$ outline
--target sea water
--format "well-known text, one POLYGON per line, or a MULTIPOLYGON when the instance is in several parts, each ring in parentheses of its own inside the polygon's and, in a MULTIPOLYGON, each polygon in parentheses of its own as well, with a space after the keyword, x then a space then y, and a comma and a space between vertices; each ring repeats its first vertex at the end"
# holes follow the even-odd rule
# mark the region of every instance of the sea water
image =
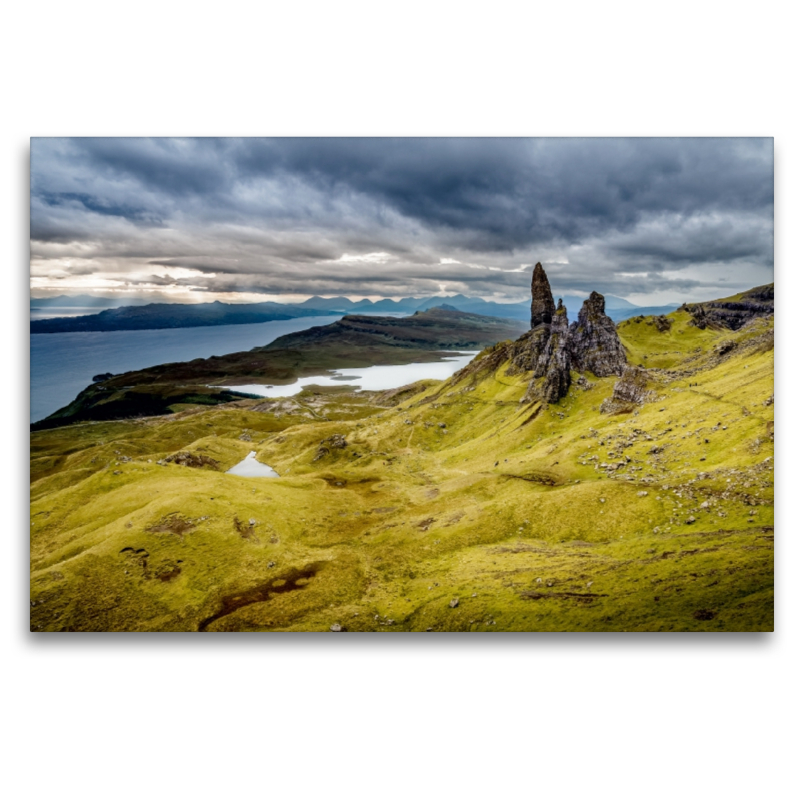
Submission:
POLYGON ((342 317, 338 316, 316 316, 252 324, 167 329, 157 330, 36 334, 30 335, 30 422, 40 420, 71 402, 84 389, 91 384, 93 375, 110 372, 115 374, 161 364, 223 355, 265 345, 282 335, 321 325, 329 325, 342 317))

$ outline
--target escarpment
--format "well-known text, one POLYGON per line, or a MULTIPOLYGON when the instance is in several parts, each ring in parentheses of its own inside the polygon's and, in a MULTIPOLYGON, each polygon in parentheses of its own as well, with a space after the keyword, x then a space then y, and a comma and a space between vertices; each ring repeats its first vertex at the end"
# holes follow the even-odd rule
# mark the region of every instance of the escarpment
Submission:
POLYGON ((752 320, 758 317, 772 316, 774 312, 774 284, 762 285, 742 294, 738 298, 683 305, 680 309, 688 312, 692 317, 692 324, 701 329, 709 328, 718 329, 738 330, 752 320))

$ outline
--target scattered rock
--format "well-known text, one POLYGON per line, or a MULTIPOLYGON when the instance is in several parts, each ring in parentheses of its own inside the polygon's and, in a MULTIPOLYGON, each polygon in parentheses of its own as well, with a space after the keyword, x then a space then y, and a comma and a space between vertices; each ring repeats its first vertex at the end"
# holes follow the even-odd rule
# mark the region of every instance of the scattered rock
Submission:
POLYGON ((330 626, 330 631, 335 632, 341 632, 344 630, 342 626, 337 623, 335 623, 330 626))
POLYGON ((342 434, 334 434, 331 436, 322 440, 313 461, 317 461, 329 454, 332 450, 339 449, 343 449, 349 445, 342 434))
POLYGON ((450 608, 456 608, 459 604, 459 598, 455 598, 451 600, 449 604, 450 608))

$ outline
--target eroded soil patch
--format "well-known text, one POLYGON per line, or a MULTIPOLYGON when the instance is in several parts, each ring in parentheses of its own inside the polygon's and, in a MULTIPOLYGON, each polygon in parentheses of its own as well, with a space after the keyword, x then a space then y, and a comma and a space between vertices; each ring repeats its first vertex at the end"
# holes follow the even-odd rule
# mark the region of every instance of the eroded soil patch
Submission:
POLYGON ((314 563, 302 568, 294 569, 273 577, 268 581, 250 589, 223 597, 221 603, 221 610, 201 621, 198 627, 198 631, 206 631, 209 625, 243 607, 258 603, 266 602, 276 595, 304 589, 322 568, 323 563, 314 563))
POLYGON ((192 519, 181 517, 178 512, 173 512, 161 518, 158 522, 146 528, 147 532, 160 533, 172 533, 182 537, 184 533, 191 531, 196 527, 196 522, 192 519))

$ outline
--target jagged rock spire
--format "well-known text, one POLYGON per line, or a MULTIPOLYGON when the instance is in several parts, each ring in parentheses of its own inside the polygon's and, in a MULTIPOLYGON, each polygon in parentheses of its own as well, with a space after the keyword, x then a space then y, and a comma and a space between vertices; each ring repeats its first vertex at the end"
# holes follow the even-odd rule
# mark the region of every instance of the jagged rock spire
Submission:
POLYGON ((577 322, 572 325, 570 331, 572 361, 574 368, 580 371, 588 370, 600 378, 612 375, 622 375, 627 363, 625 351, 617 333, 615 324, 605 313, 605 296, 593 291, 580 310, 577 322))
POLYGON ((556 403, 567 394, 571 383, 570 370, 589 371, 600 377, 623 374, 627 361, 624 348, 617 334, 615 324, 605 313, 605 298, 597 292, 593 292, 583 305, 577 322, 569 325, 566 308, 560 298, 556 308, 548 279, 541 263, 537 263, 533 271, 531 286, 531 330, 518 341, 512 354, 509 374, 530 369, 534 375, 525 398, 537 397, 547 403, 556 403))
POLYGON ((545 403, 555 403, 567 394, 571 383, 571 377, 570 373, 571 361, 569 326, 566 308, 560 303, 554 315, 550 328, 550 335, 544 350, 534 368, 534 377, 545 377, 539 389, 539 395, 545 403))
POLYGON ((556 310, 550 285, 546 274, 541 263, 537 263, 533 271, 531 286, 532 301, 531 306, 531 328, 544 324, 550 325, 556 310))

